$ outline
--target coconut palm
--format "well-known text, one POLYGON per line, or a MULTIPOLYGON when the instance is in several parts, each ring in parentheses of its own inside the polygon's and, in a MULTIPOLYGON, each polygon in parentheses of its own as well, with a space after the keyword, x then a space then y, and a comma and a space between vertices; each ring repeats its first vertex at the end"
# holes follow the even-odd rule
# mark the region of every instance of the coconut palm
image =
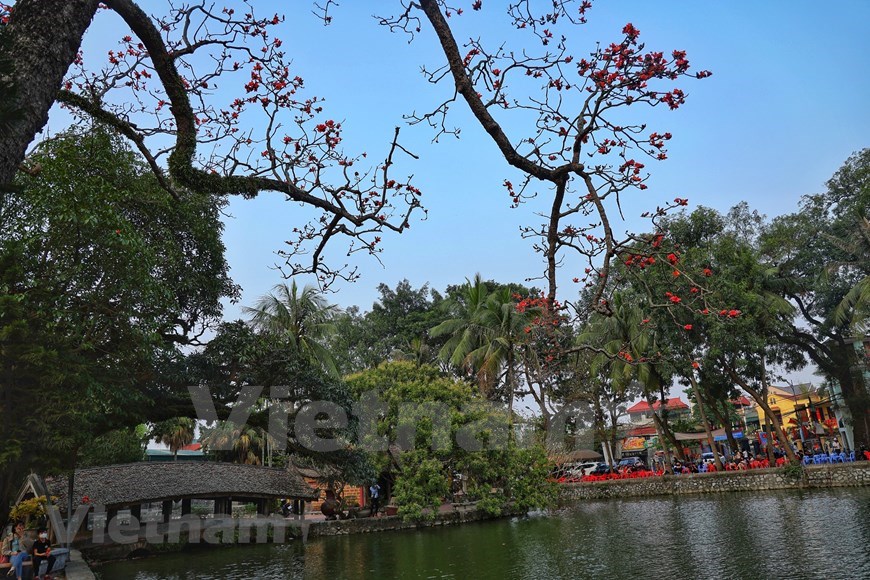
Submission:
POLYGON ((300 291, 294 280, 289 286, 285 283, 276 285, 271 292, 259 298, 253 308, 245 307, 241 310, 250 317, 250 322, 256 330, 285 338, 291 348, 323 367, 326 371, 334 376, 338 375, 336 364, 331 354, 320 342, 330 331, 333 319, 340 311, 337 306, 329 304, 325 298, 316 288, 307 285, 300 291))
POLYGON ((443 322, 430 331, 433 337, 449 335, 449 339, 439 352, 439 358, 472 375, 483 393, 490 397, 503 379, 508 383, 508 399, 512 398, 517 346, 528 322, 529 313, 518 312, 509 287, 490 293, 478 273, 473 280, 466 283, 463 298, 454 304, 454 317, 443 322))
POLYGON ((441 323, 430 330, 430 335, 434 338, 442 336, 449 336, 448 340, 438 353, 440 359, 469 374, 476 372, 469 355, 480 347, 482 330, 477 319, 480 310, 486 302, 488 291, 479 273, 470 281, 466 279, 461 298, 452 301, 451 308, 453 317, 441 323))
POLYGON ((177 453, 183 447, 192 443, 195 435, 195 421, 187 417, 177 417, 156 424, 152 430, 152 438, 168 446, 173 455, 173 459, 177 461, 177 453))
POLYGON ((204 429, 202 440, 204 449, 232 462, 253 465, 262 465, 267 441, 262 430, 248 425, 239 426, 229 421, 225 421, 213 427, 204 429))
MULTIPOLYGON (((667 439, 675 448, 678 456, 682 457, 682 452, 669 426, 665 404, 669 378, 664 376, 660 365, 642 361, 648 354, 659 351, 655 334, 645 324, 643 312, 640 306, 630 293, 616 292, 610 303, 612 316, 595 316, 578 339, 578 344, 599 346, 600 354, 593 361, 593 370, 610 369, 609 379, 614 389, 624 389, 635 379, 641 386, 645 400, 652 407, 655 397, 661 398, 662 414, 653 413, 653 420, 659 440, 664 444, 667 439)), ((666 459, 670 468, 670 458, 666 452, 666 459)))
POLYGON ((510 289, 505 288, 489 293, 480 275, 476 274, 473 281, 467 281, 462 299, 455 302, 454 309, 455 316, 433 328, 430 332, 433 337, 449 335, 449 339, 439 352, 439 358, 473 376, 483 394, 492 399, 500 391, 499 386, 504 383, 510 424, 513 419, 513 403, 515 396, 518 355, 517 351, 534 309, 522 313, 518 311, 510 289))

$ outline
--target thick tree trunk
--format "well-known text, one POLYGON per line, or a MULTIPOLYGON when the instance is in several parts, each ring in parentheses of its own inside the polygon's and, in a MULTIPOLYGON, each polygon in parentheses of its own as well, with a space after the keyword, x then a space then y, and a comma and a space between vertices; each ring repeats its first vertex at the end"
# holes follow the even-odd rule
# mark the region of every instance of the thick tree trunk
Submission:
POLYGON ((21 0, 15 4, 11 19, 6 29, 10 45, 8 57, 13 67, 13 78, 4 80, 14 87, 14 94, 2 96, 19 114, 18 120, 14 121, 8 133, 0 135, 0 184, 11 182, 30 144, 47 122, 49 111, 69 67, 76 57, 84 34, 97 10, 98 0, 21 0))
POLYGON ((751 386, 739 375, 731 367, 726 364, 725 367, 730 377, 757 402, 764 412, 765 416, 765 422, 769 421, 776 433, 777 437, 783 444, 785 453, 790 462, 797 462, 798 460, 784 432, 780 423, 767 402, 767 386, 766 377, 762 377, 763 390, 759 391, 751 386))
MULTIPOLYGON (((669 427, 666 420, 659 416, 654 412, 652 412, 653 420, 659 437, 667 456, 667 448, 664 441, 666 441, 672 445, 678 458, 682 461, 686 460, 682 448, 669 427)), ((647 393, 645 398, 652 410, 652 405, 651 396, 647 393)), ((668 458, 668 465, 671 466, 670 461, 668 458)))
POLYGON ((705 410, 699 387, 695 378, 693 375, 689 375, 689 379, 698 408, 699 413, 703 427, 704 427, 707 441, 713 454, 714 462, 717 471, 723 471, 724 467, 719 457, 712 432, 705 410))
POLYGON ((733 452, 739 452, 740 448, 734 436, 733 429, 731 423, 730 418, 726 409, 719 414, 719 419, 725 430, 726 436, 733 452))
POLYGON ((662 444, 665 463, 667 467, 667 472, 672 474, 675 473, 671 459, 669 449, 660 424, 658 418, 654 415, 654 423, 658 439, 662 444))
POLYGON ((870 447, 870 396, 859 364, 858 355, 853 346, 845 341, 840 334, 830 334, 823 337, 824 341, 818 341, 814 338, 795 331, 795 335, 787 335, 779 337, 784 343, 800 347, 827 377, 837 381, 842 391, 845 404, 848 408, 852 417, 852 426, 855 445, 857 449, 863 444, 870 447))
POLYGON ((852 417, 852 425, 855 447, 859 449, 863 445, 870 448, 870 395, 867 391, 864 383, 864 379, 860 371, 842 373, 843 377, 838 377, 841 387, 845 404, 848 408, 852 417))
POLYGON ((723 426, 730 448, 734 451, 740 452, 740 448, 734 436, 732 427, 726 404, 722 401, 717 401, 708 396, 708 406, 711 410, 717 422, 723 426), (721 402, 722 407, 718 406, 721 402))

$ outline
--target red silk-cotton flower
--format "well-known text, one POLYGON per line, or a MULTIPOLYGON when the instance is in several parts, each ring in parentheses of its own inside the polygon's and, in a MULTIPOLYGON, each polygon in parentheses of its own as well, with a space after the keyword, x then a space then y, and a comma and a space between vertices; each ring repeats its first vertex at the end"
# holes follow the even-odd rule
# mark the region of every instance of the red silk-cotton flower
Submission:
POLYGON ((703 271, 703 275, 706 277, 708 277, 712 276, 712 270, 709 268, 705 268, 703 271))
POLYGON ((693 326, 692 324, 685 324, 683 328, 688 331, 692 330, 693 326))
POLYGON ((668 261, 672 264, 676 264, 678 260, 678 257, 673 253, 669 253, 667 257, 668 261))

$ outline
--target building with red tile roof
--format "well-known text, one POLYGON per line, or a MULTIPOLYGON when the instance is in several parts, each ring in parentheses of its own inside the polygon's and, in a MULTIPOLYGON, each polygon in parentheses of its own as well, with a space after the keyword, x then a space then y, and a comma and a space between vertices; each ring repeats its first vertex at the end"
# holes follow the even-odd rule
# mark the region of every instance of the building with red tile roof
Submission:
MULTIPOLYGON (((631 407, 627 410, 630 420, 633 424, 644 424, 652 421, 652 412, 659 412, 662 407, 661 401, 655 401, 651 408, 647 401, 642 400, 631 407)), ((673 397, 667 399, 665 406, 669 414, 669 419, 674 420, 690 414, 691 410, 690 406, 679 397, 673 397)))

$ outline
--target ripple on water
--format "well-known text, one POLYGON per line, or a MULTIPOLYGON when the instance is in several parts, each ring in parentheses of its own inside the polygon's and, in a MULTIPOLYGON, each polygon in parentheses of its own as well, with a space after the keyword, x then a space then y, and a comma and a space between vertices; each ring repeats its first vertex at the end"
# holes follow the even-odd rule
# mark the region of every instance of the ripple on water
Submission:
POLYGON ((287 579, 400 578, 504 578, 515 579, 671 577, 675 578, 720 579, 870 579, 870 488, 707 495, 585 502, 545 517, 521 518, 412 532, 369 534, 318 539, 307 543, 203 550, 105 566, 99 571, 103 579, 168 580, 223 580, 229 578, 287 579))

